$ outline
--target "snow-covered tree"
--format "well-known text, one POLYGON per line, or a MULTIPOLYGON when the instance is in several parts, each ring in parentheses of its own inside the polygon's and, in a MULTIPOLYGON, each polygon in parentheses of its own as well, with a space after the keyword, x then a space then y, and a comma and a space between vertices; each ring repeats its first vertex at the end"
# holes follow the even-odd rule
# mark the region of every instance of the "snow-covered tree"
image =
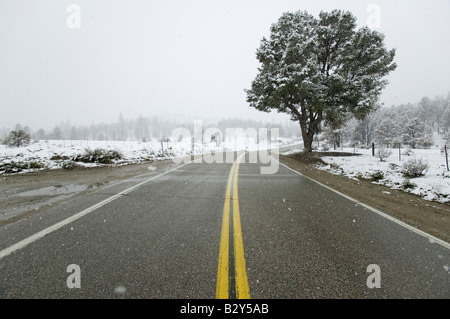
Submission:
POLYGON ((274 110, 289 114, 293 120, 300 124, 305 151, 312 152, 312 144, 314 136, 321 131, 323 124, 335 128, 342 127, 351 115, 359 119, 364 119, 377 104, 378 97, 387 83, 383 78, 397 67, 394 61, 395 49, 388 51, 384 46, 384 35, 366 27, 356 30, 356 18, 349 12, 335 10, 330 13, 321 12, 318 19, 304 11, 284 13, 271 28, 270 38, 263 38, 257 53, 257 58, 261 64, 259 71, 249 90, 246 90, 248 101, 251 107, 267 112, 274 110))
POLYGON ((69 139, 73 140, 77 140, 79 135, 78 132, 77 127, 73 126, 72 126, 69 133, 69 139))
POLYGON ((47 138, 47 134, 43 128, 41 128, 37 130, 34 134, 34 138, 38 140, 43 140, 47 138))
POLYGON ((364 146, 369 147, 373 141, 374 137, 374 133, 376 124, 376 121, 374 121, 374 115, 370 115, 363 120, 357 121, 356 125, 354 126, 352 136, 352 140, 355 144, 359 144, 364 146))
POLYGON ((4 142, 7 146, 18 147, 30 144, 31 137, 26 128, 22 128, 21 125, 18 124, 14 130, 13 130, 5 137, 4 142))
POLYGON ((430 133, 425 130, 425 126, 423 122, 417 117, 411 117, 406 123, 402 130, 402 137, 403 143, 414 149, 418 147, 429 147, 433 144, 432 138, 430 133))
POLYGON ((327 127, 323 129, 323 138, 327 141, 329 145, 333 147, 334 150, 341 147, 344 128, 334 129, 327 127))
POLYGON ((433 121, 434 119, 434 110, 432 102, 430 98, 428 97, 423 97, 418 104, 418 115, 420 116, 420 120, 425 124, 427 124, 433 121))
POLYGON ((394 121, 391 117, 384 117, 378 124, 376 129, 374 133, 376 142, 380 144, 381 144, 387 148, 391 147, 393 143, 397 136, 398 131, 398 127, 394 121))
POLYGON ((56 140, 60 140, 64 138, 63 132, 61 128, 59 126, 55 126, 50 134, 50 138, 56 140))
POLYGON ((122 141, 126 140, 126 125, 124 117, 121 112, 119 115, 118 124, 117 122, 118 128, 118 137, 120 141, 122 141))

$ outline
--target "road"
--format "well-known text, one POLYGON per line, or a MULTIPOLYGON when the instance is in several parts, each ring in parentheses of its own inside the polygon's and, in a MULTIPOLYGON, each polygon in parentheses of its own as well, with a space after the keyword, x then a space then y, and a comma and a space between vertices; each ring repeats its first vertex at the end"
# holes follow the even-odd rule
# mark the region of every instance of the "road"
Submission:
POLYGON ((450 298, 450 245, 412 229, 303 176, 280 164, 275 174, 261 174, 261 163, 249 163, 249 153, 242 157, 234 156, 232 163, 197 163, 181 164, 161 175, 133 178, 124 183, 107 187, 2 227, 0 234, 0 298, 190 298, 194 299, 229 298, 273 299, 336 298, 450 298))

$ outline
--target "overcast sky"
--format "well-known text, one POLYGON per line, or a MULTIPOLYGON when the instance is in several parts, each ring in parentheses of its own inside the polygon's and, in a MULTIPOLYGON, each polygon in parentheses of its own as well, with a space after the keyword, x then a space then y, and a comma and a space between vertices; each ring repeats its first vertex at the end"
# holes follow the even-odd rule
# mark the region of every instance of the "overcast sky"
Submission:
POLYGON ((289 117, 257 112, 246 104, 244 89, 249 88, 259 66, 255 53, 263 36, 268 36, 270 27, 286 11, 306 10, 317 16, 321 10, 348 9, 357 17, 359 26, 379 21, 378 30, 385 34, 387 49, 397 48, 396 61, 399 67, 387 78, 390 82, 380 100, 387 105, 416 102, 424 96, 432 97, 450 92, 450 0, 388 0, 384 1, 338 0, 190 0, 71 0, 0 0, 0 127, 13 127, 18 123, 37 129, 41 127, 48 129, 67 119, 75 125, 117 121, 120 112, 127 118, 142 116, 163 115, 180 119, 211 119, 223 117, 254 118, 264 120, 289 117), (76 11, 67 10, 70 4, 76 4, 80 10, 80 28, 77 28, 76 11), (373 8, 380 10, 379 20, 373 19, 377 11, 373 8))

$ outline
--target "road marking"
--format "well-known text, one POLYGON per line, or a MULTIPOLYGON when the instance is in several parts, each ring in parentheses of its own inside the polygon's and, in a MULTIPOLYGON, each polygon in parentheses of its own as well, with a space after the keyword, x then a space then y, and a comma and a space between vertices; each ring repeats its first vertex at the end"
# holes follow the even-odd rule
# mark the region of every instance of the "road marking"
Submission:
POLYGON ((223 217, 221 237, 219 252, 219 259, 217 279, 216 294, 216 299, 229 299, 227 298, 249 299, 250 295, 246 270, 240 216, 238 196, 238 175, 240 162, 245 154, 239 156, 233 164, 229 174, 223 213, 223 217), (233 252, 230 251, 230 211, 232 207, 233 217, 232 221, 233 227, 233 252), (235 278, 235 297, 233 293, 230 297, 230 285, 231 287, 230 277, 235 278), (234 267, 230 267, 230 252, 234 258, 234 267), (230 271, 234 268, 235 273, 230 275, 230 271))
POLYGON ((173 169, 153 177, 149 179, 135 185, 125 190, 102 201, 88 208, 65 219, 43 230, 20 241, 15 244, 0 251, 0 259, 16 251, 21 249, 30 244, 57 230, 62 227, 67 225, 72 222, 82 217, 115 200, 127 194, 145 184, 151 181, 170 173, 188 164, 184 164, 173 169))
POLYGON ((224 207, 223 212, 223 216, 221 236, 219 252, 219 259, 217 280, 216 293, 216 298, 221 299, 228 299, 229 279, 229 223, 230 201, 231 188, 231 184, 236 162, 234 162, 231 169, 229 174, 226 193, 224 207))
POLYGON ((243 241, 241 226, 239 205, 238 192, 238 183, 239 165, 242 158, 244 154, 237 159, 237 165, 235 169, 233 189, 233 216, 234 238, 234 248, 235 270, 235 279, 236 299, 249 299, 250 297, 246 267, 244 254, 243 241))
POLYGON ((281 165, 301 176, 306 178, 337 194, 365 208, 370 210, 375 213, 400 225, 426 238, 431 242, 435 242, 448 249, 450 249, 450 243, 449 243, 434 236, 418 229, 391 216, 381 211, 374 208, 355 199, 336 190, 313 179, 309 177, 304 175, 297 171, 278 161, 281 165))

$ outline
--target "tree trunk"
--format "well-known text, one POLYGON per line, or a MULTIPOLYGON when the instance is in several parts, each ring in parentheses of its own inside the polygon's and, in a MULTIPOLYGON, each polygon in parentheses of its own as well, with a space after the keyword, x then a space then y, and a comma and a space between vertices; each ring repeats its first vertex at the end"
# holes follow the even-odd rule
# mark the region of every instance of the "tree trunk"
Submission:
MULTIPOLYGON (((312 145, 315 132, 314 127, 315 123, 312 120, 308 125, 308 113, 305 106, 301 105, 301 112, 294 107, 292 103, 288 103, 287 106, 289 108, 299 121, 301 131, 303 140, 304 148, 304 152, 311 153, 312 151, 312 145)), ((319 120, 315 119, 320 124, 321 118, 319 120)))
POLYGON ((312 145, 313 139, 308 136, 310 135, 306 134, 302 134, 304 147, 304 152, 311 153, 312 151, 312 145))
POLYGON ((313 134, 307 129, 306 120, 304 124, 300 119, 300 125, 304 147, 304 152, 308 153, 312 153, 313 134))

